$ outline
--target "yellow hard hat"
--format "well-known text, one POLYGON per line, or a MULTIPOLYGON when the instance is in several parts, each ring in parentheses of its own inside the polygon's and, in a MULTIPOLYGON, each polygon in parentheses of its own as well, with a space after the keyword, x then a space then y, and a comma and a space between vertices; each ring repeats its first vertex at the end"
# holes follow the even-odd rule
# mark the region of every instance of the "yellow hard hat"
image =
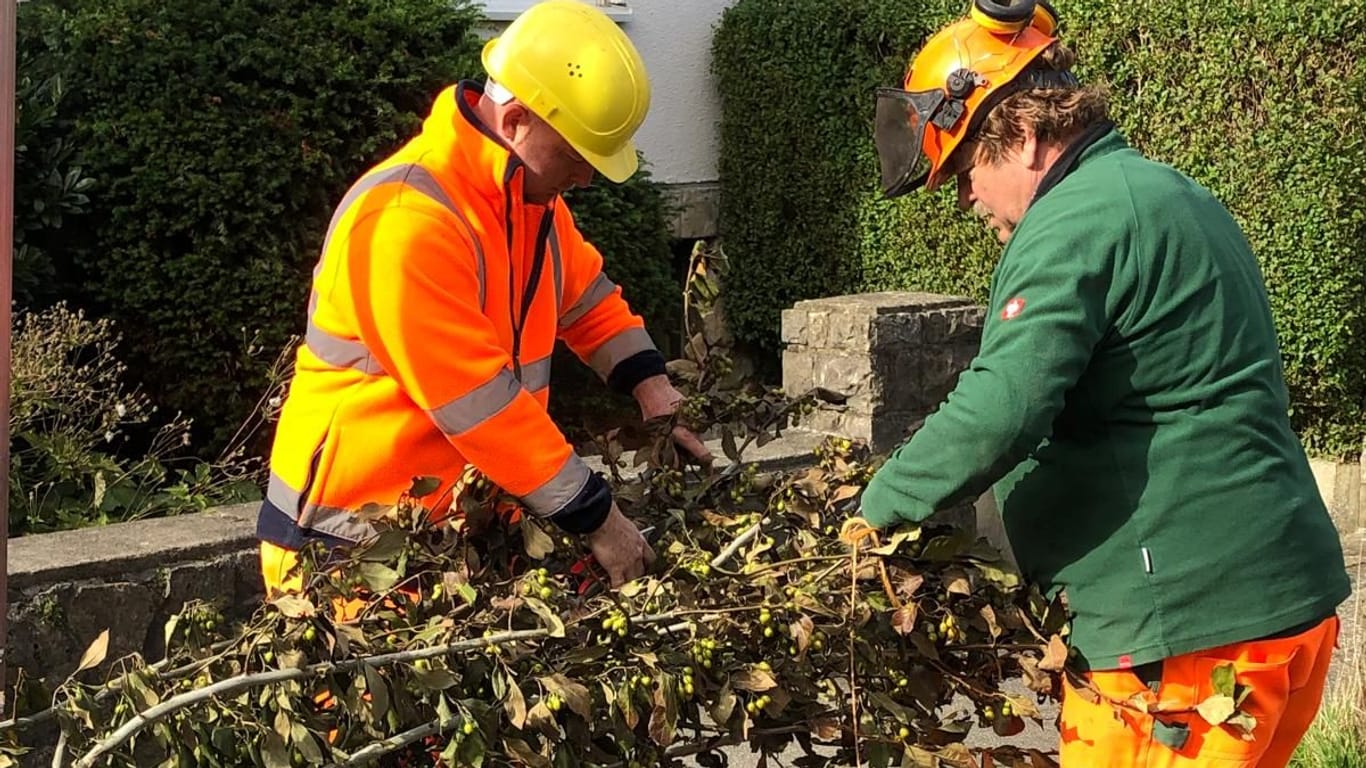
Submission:
POLYGON ((650 102, 650 84, 645 65, 635 47, 614 21, 598 9, 577 0, 545 0, 519 15, 501 35, 485 43, 481 62, 489 76, 550 125, 589 163, 612 182, 623 182, 637 171, 638 161, 632 138, 645 118, 650 102))

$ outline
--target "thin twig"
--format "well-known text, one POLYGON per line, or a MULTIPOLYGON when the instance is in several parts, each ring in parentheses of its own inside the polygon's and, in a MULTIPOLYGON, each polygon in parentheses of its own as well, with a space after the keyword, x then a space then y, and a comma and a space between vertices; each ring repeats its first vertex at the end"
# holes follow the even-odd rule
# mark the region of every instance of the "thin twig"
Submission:
POLYGON ((851 549, 850 558, 851 594, 849 609, 850 613, 849 628, 850 691, 851 725, 855 766, 861 768, 862 763, 859 747, 858 692, 856 666, 856 648, 857 624, 855 614, 858 597, 858 569, 857 564, 859 547, 856 541, 851 549))
POLYGON ((343 768, 365 764, 378 757, 394 752, 428 737, 448 730, 459 722, 459 718, 448 718, 448 722, 443 725, 442 720, 438 718, 380 741, 373 742, 351 755, 342 762, 330 764, 327 768, 343 768))
POLYGON ((136 715, 105 739, 98 743, 78 761, 73 764, 73 768, 92 768, 100 757, 127 740, 153 722, 176 710, 222 695, 228 695, 244 689, 316 676, 334 672, 343 672, 363 666, 382 666, 398 662, 437 657, 458 651, 482 647, 487 645, 545 637, 550 630, 536 629, 501 633, 482 638, 458 641, 440 646, 335 662, 318 663, 298 668, 240 675, 172 697, 136 715))
POLYGON ((53 759, 51 764, 52 768, 63 768, 65 757, 67 737, 67 733, 63 729, 60 733, 54 749, 53 759))
POLYGON ((848 559, 848 555, 813 555, 765 564, 745 573, 744 575, 753 575, 777 569, 796 564, 827 561, 844 561, 848 559))
POLYGON ((760 522, 756 523, 742 533, 713 559, 710 564, 711 567, 719 567, 727 561, 741 548, 757 535, 764 521, 761 518, 760 522))
MULTIPOLYGON (((0 731, 11 729, 20 730, 46 722, 57 715, 58 706, 51 706, 45 709, 28 716, 14 718, 0 722, 0 731)), ((165 672, 161 672, 170 662, 168 657, 146 667, 146 669, 156 673, 159 680, 173 679, 186 672, 198 672, 208 659, 202 659, 191 662, 165 672)), ((106 683, 103 688, 94 694, 94 701, 99 702, 120 691, 123 682, 129 675, 125 674, 117 679, 106 683)), ((215 658, 221 657, 221 652, 236 644, 236 639, 221 641, 210 646, 208 650, 215 653, 215 658)))

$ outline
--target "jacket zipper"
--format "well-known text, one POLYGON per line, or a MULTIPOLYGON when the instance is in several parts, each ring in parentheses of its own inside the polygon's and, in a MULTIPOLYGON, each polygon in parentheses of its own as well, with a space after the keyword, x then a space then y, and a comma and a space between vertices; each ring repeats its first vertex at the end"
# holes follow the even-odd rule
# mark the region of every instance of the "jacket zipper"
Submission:
POLYGON ((520 163, 512 161, 505 175, 505 215, 507 250, 509 259, 508 269, 509 281, 509 301, 508 305, 513 334, 512 362, 514 375, 518 381, 522 381, 522 367, 520 357, 520 345, 522 333, 534 299, 544 267, 546 247, 553 219, 553 207, 547 207, 542 216, 535 241, 533 261, 523 293, 520 322, 515 307, 515 261, 517 254, 514 248, 514 230, 511 179, 520 163))

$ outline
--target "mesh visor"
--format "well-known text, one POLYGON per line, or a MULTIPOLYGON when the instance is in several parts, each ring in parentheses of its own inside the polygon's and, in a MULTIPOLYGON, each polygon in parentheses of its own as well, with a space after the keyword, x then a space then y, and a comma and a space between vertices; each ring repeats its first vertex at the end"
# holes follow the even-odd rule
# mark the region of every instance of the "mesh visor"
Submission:
POLYGON ((875 120, 875 142, 880 161, 882 189, 886 197, 896 197, 918 189, 925 183, 931 164, 922 147, 924 127, 944 100, 944 93, 938 90, 914 93, 894 88, 878 88, 875 120))

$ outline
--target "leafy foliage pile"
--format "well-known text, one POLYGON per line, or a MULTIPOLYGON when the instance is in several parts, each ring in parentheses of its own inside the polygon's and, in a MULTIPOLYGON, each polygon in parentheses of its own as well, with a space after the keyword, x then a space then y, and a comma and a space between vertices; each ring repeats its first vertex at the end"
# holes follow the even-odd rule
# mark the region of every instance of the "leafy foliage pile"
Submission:
MULTIPOLYGON (((1358 128, 1366 109, 1366 8, 1283 0, 1254 7, 1235 0, 1199 4, 1154 0, 1121 4, 1079 0, 1062 9, 1062 37, 1078 51, 1081 76, 1108 85, 1118 126, 1140 150, 1193 176, 1223 200, 1241 223, 1262 265, 1281 338, 1295 426, 1313 451, 1356 454, 1363 434, 1361 410, 1366 400, 1366 349, 1356 341, 1366 332, 1366 264, 1357 256, 1366 242, 1366 139, 1358 128)), ((780 311, 799 299, 870 290, 922 290, 984 299, 1000 246, 981 223, 955 210, 953 188, 886 201, 876 188, 878 167, 872 139, 874 87, 900 83, 910 58, 929 34, 964 12, 961 2, 906 3, 895 0, 740 0, 726 10, 713 42, 713 66, 722 102, 719 165, 723 188, 721 230, 736 265, 737 331, 743 339, 776 351, 780 311)))
MULTIPOLYGON (((56 689, 53 709, 6 724, 13 740, 18 726, 57 716, 76 765, 214 766, 387 765, 662 766, 689 755, 703 765, 725 765, 720 747, 742 743, 771 754, 797 743, 807 752, 800 765, 852 764, 972 767, 990 764, 1031 768, 1053 765, 1048 754, 1009 746, 971 750, 963 741, 974 726, 1008 737, 1039 717, 1038 702, 1055 695, 1068 654, 1064 611, 1021 583, 990 549, 959 528, 928 523, 886 532, 886 541, 849 516, 879 461, 858 443, 831 437, 820 447, 815 467, 780 473, 761 472, 743 457, 747 446, 774 438, 823 393, 792 398, 754 383, 731 384, 728 342, 716 319, 718 282, 699 257, 690 299, 687 352, 672 368, 690 396, 680 416, 602 437, 624 512, 651 531, 659 557, 654 571, 614 592, 606 589, 576 541, 550 532, 478 473, 470 471, 453 499, 455 514, 436 519, 437 479, 419 477, 398 504, 366 511, 378 534, 348 551, 303 550, 301 591, 271 597, 246 625, 228 627, 214 606, 192 603, 165 626, 168 659, 151 666, 136 657, 119 660, 105 683, 88 683, 82 673, 102 663, 105 638, 95 643, 75 674, 56 689), (720 430, 728 464, 702 469, 681 464, 667 433, 679 421, 720 430), (1002 683, 1021 678, 1025 693, 1007 693, 1002 683)), ((1214 716, 1238 718, 1231 674, 1214 716)))

